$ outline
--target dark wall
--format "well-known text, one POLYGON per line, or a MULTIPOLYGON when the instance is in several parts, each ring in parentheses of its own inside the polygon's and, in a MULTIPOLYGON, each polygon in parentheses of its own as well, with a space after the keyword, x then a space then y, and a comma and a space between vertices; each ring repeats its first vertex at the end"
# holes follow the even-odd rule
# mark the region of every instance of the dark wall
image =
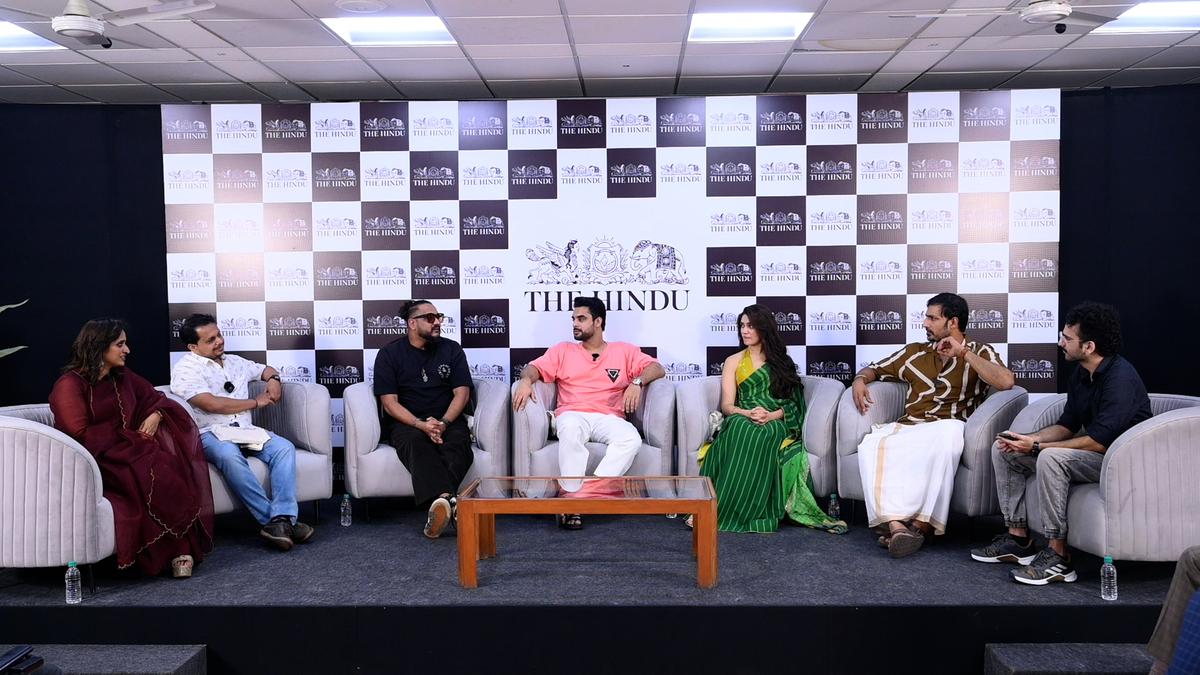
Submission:
MULTIPOLYGON (((0 314, 0 347, 26 343, 31 347, 0 361, 0 405, 44 401, 72 339, 84 319, 104 315, 120 315, 131 322, 131 366, 153 382, 167 382, 169 350, 159 108, 152 106, 0 106, 0 144, 7 160, 0 163, 0 270, 0 305, 31 297, 29 305, 0 314)), ((1200 395, 1200 381, 1182 364, 1197 327, 1200 294, 1193 274, 1200 230, 1191 200, 1200 192, 1200 127, 1191 116, 1200 108, 1200 85, 1071 93, 1063 94, 1061 278, 1061 309, 1088 298, 1110 303, 1122 310, 1127 355, 1138 368, 1150 390, 1200 395)))
POLYGON ((73 338, 84 321, 97 316, 121 316, 130 322, 131 367, 155 382, 165 382, 169 373, 164 211, 159 110, 156 106, 0 106, 0 143, 5 159, 0 164, 0 255, 0 305, 30 299, 29 304, 0 314, 0 346, 29 345, 26 349, 0 360, 0 405, 45 401, 73 338))

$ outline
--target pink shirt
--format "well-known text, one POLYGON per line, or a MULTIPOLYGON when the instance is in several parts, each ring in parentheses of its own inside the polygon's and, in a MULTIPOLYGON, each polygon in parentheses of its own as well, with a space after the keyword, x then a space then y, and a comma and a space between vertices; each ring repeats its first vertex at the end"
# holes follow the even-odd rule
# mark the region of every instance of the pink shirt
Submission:
POLYGON ((531 362, 540 372, 541 379, 558 386, 556 416, 568 411, 604 413, 624 418, 623 394, 633 378, 639 376, 646 367, 656 361, 636 346, 626 342, 609 342, 597 360, 593 361, 592 354, 577 342, 561 342, 548 349, 544 355, 531 362))

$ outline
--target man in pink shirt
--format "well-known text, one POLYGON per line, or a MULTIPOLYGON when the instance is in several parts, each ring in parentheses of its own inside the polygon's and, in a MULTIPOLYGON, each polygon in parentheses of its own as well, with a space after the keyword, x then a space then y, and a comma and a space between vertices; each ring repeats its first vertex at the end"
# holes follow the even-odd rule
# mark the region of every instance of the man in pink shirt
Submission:
MULTIPOLYGON (((605 455, 593 473, 597 476, 614 477, 624 475, 631 465, 643 441, 636 429, 624 416, 637 409, 644 385, 663 376, 665 371, 657 361, 628 342, 605 342, 603 333, 607 323, 605 303, 595 297, 575 297, 572 318, 574 342, 559 342, 526 367, 513 397, 513 410, 521 411, 528 400, 534 399, 533 383, 539 380, 557 384, 556 428, 559 441, 559 468, 563 476, 585 476, 589 454, 585 444, 590 441, 607 444, 605 455)), ((581 529, 582 521, 578 513, 562 516, 561 524, 568 529, 581 529)), ((582 480, 562 481, 563 491, 584 495, 588 488, 581 489, 582 480)))

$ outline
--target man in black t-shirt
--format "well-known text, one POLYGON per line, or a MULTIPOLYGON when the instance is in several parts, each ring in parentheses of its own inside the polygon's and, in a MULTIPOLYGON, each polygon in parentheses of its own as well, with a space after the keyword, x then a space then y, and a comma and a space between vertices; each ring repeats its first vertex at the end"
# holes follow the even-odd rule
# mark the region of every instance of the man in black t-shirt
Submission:
POLYGON ((469 430, 463 412, 469 400, 472 382, 465 354, 458 343, 441 337, 441 327, 444 316, 427 300, 410 300, 402 304, 399 314, 407 320, 407 337, 395 340, 378 352, 374 369, 374 389, 384 412, 384 435, 396 449, 400 460, 412 475, 415 502, 419 505, 429 504, 424 534, 430 538, 437 538, 454 517, 456 492, 473 461, 469 430))

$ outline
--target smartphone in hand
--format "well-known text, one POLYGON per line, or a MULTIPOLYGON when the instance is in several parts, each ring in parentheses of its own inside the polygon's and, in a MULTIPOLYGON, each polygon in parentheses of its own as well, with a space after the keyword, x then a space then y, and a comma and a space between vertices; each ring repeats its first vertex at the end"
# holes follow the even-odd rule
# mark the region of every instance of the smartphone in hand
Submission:
POLYGON ((997 435, 999 438, 1010 441, 1016 441, 1017 437, 1013 434, 1009 432, 1005 431, 998 434, 997 435))

